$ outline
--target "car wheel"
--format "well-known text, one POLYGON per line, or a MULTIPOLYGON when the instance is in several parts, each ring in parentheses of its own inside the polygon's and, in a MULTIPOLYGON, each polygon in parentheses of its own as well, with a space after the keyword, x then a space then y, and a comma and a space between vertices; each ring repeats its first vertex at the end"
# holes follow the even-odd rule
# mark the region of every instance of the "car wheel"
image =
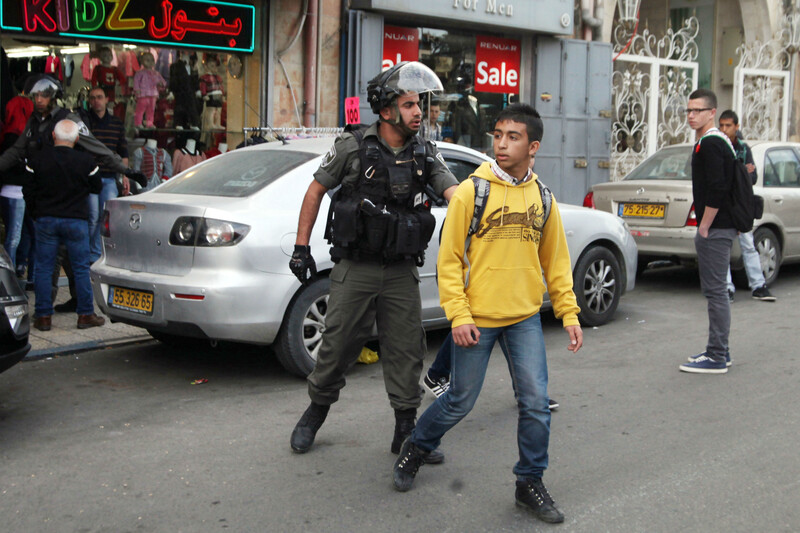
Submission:
POLYGON ((755 248, 759 255, 762 269, 766 284, 770 285, 776 280, 781 265, 782 257, 781 245, 773 231, 765 227, 759 227, 754 234, 754 242, 755 248))
POLYGON ((331 281, 327 278, 316 280, 302 290, 291 302, 287 311, 277 339, 273 347, 279 361, 287 371, 301 377, 305 377, 313 370, 322 339, 322 335, 325 329, 325 318, 331 281))
POLYGON ((585 251, 577 263, 573 274, 574 284, 574 290, 581 312, 579 316, 581 323, 587 326, 598 326, 607 323, 615 312, 622 294, 622 277, 620 265, 614 254, 607 248, 600 246, 595 246, 585 251))

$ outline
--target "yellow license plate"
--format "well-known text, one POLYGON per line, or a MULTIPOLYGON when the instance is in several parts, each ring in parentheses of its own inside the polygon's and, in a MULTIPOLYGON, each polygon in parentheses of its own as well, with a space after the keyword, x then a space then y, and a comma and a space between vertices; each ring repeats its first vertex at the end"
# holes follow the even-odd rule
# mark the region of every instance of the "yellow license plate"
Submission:
POLYGON ((153 303, 154 297, 152 291, 142 291, 129 289, 121 287, 111 286, 109 289, 108 304, 112 307, 137 313, 148 315, 153 315, 153 303))
POLYGON ((665 204, 650 204, 628 203, 619 204, 619 216, 624 217, 662 218, 665 216, 665 204))

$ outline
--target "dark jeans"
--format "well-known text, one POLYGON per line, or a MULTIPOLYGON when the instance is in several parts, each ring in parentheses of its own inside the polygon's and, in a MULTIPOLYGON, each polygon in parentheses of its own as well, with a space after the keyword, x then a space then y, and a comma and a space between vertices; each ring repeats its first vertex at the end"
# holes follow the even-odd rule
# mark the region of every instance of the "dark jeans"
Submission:
POLYGON ((449 380, 451 371, 452 352, 454 344, 451 330, 438 351, 436 356, 428 371, 428 375, 434 380, 445 378, 449 380))
POLYGON ((698 268, 702 293, 706 297, 708 306, 709 330, 706 353, 709 358, 717 362, 724 362, 729 348, 728 344, 731 318, 730 303, 727 291, 727 277, 730 261, 730 253, 733 240, 737 237, 737 230, 730 228, 719 229, 711 228, 707 238, 700 237, 699 231, 695 238, 695 243, 698 259, 698 268))
POLYGON ((51 287, 51 279, 60 242, 66 245, 71 261, 76 285, 77 301, 77 312, 80 316, 94 313, 89 270, 89 245, 88 222, 82 219, 51 217, 40 217, 35 221, 36 237, 36 270, 34 280, 35 296, 35 316, 49 316, 53 314, 51 287))

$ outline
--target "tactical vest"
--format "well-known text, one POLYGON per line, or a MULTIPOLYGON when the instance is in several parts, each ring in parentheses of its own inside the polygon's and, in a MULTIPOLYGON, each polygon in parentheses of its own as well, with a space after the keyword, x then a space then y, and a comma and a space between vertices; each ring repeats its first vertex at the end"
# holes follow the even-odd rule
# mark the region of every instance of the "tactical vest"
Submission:
POLYGON ((45 146, 54 146, 53 132, 55 127, 58 122, 68 117, 70 112, 64 108, 60 108, 53 116, 48 113, 46 120, 40 122, 34 113, 28 120, 28 126, 23 134, 26 135, 26 158, 30 160, 34 159, 45 146))
POLYGON ((359 145, 360 175, 355 185, 343 184, 333 196, 326 226, 325 237, 332 246, 331 255, 333 262, 343 259, 389 263, 412 258, 419 267, 423 264, 425 250, 435 227, 435 218, 430 212, 430 200, 425 192, 429 173, 434 160, 427 147, 427 143, 418 136, 414 137, 407 147, 396 155, 384 146, 375 137, 363 138, 363 130, 354 130, 353 133, 359 145))

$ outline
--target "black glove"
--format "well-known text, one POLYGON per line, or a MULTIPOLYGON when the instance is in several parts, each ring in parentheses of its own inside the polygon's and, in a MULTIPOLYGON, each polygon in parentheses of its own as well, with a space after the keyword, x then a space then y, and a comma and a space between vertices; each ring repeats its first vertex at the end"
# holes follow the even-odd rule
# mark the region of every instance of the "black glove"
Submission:
POLYGON ((142 173, 134 170, 130 168, 125 170, 124 175, 133 180, 137 183, 144 189, 147 185, 147 177, 142 173))
POLYGON ((310 246, 296 245, 290 261, 290 269, 298 279, 304 286, 309 284, 316 276, 317 272, 315 262, 310 252, 310 246))

